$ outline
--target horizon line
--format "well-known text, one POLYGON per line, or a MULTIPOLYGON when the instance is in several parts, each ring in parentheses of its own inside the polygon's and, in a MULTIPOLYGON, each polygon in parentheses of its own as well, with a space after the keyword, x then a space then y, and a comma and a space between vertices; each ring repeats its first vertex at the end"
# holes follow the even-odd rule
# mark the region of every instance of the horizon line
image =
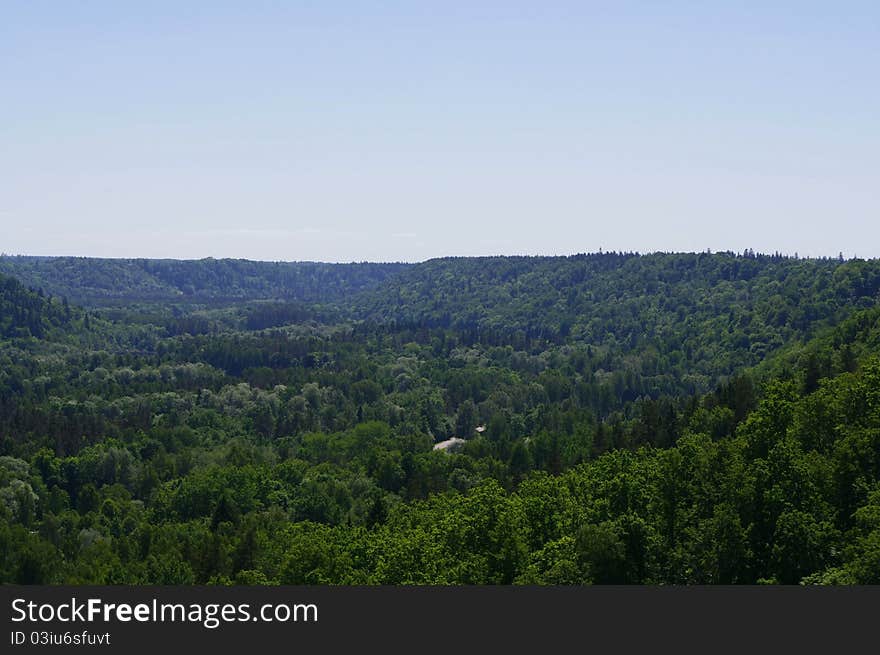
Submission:
POLYGON ((619 250, 606 250, 600 248, 596 251, 584 251, 572 253, 536 254, 517 253, 513 254, 461 255, 443 255, 420 260, 358 260, 336 261, 312 260, 256 259, 244 257, 220 257, 210 256, 186 258, 171 257, 123 256, 115 257, 84 255, 47 255, 0 252, 0 259, 80 259, 124 262, 145 261, 194 262, 223 261, 282 264, 362 265, 366 264, 385 265, 401 265, 414 266, 434 261, 458 259, 570 259, 580 257, 607 256, 646 257, 662 255, 672 256, 695 255, 725 255, 740 258, 776 258, 815 261, 870 261, 880 259, 880 257, 860 257, 855 254, 847 256, 842 251, 835 255, 800 255, 797 251, 790 253, 776 251, 772 253, 757 251, 750 248, 741 251, 729 250, 713 250, 709 248, 700 251, 656 250, 648 252, 619 250))

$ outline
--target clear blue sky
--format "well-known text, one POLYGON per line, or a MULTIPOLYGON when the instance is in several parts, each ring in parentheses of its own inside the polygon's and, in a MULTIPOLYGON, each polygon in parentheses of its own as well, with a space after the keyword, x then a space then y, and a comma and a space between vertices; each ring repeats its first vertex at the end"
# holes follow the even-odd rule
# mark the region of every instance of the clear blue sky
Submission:
POLYGON ((599 250, 760 250, 815 255, 880 256, 880 2, 787 1, 445 2, 83 1, 7 0, 0 5, 0 251, 9 253, 199 258, 204 256, 294 260, 421 260, 439 255, 558 254, 599 250))

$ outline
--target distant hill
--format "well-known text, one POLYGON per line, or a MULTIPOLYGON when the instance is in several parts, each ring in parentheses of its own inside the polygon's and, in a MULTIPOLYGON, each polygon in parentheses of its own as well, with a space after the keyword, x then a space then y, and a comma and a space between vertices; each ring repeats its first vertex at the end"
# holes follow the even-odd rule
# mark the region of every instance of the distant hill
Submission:
POLYGON ((674 371, 682 364, 681 374, 717 376, 757 363, 784 344, 810 337, 818 329, 836 324, 856 310, 874 307, 880 297, 880 260, 799 259, 780 256, 729 253, 635 254, 602 253, 567 257, 504 257, 435 259, 409 268, 374 290, 356 298, 357 314, 373 322, 389 322, 423 328, 449 327, 464 331, 483 343, 512 343, 516 348, 532 339, 585 343, 606 348, 608 352, 638 356, 642 367, 652 360, 658 371, 674 371))
POLYGON ((663 254, 599 253, 560 257, 489 257, 436 259, 417 264, 348 264, 260 262, 244 260, 173 260, 0 257, 0 272, 12 273, 25 284, 89 307, 138 302, 226 304, 268 299, 278 303, 254 308, 246 323, 249 330, 297 322, 315 314, 308 307, 320 304, 332 309, 331 315, 405 329, 452 329, 463 342, 527 350, 548 343, 589 345, 600 377, 603 371, 629 371, 641 379, 656 380, 643 391, 653 396, 665 390, 706 389, 720 378, 763 361, 768 355, 809 338, 856 312, 876 306, 880 293, 880 260, 809 259, 727 252, 663 254))
POLYGON ((73 257, 58 257, 2 256, 0 260, 0 272, 16 277, 25 284, 85 305, 98 306, 123 301, 177 301, 218 302, 263 299, 320 303, 343 302, 359 292, 376 287, 406 268, 406 264, 391 263, 387 264, 364 263, 336 264, 305 262, 261 262, 227 259, 182 260, 104 259, 73 257))
POLYGON ((801 330, 819 319, 832 318, 836 311, 854 304, 864 308, 874 304, 880 291, 880 260, 795 259, 781 256, 692 253, 639 255, 610 253, 559 257, 495 257, 434 259, 412 267, 357 300, 365 317, 445 326, 518 329, 551 337, 572 335, 598 341, 607 333, 618 338, 662 337, 663 329, 703 316, 718 315, 722 320, 731 319, 748 333, 749 324, 758 319, 770 326, 788 326, 801 330))

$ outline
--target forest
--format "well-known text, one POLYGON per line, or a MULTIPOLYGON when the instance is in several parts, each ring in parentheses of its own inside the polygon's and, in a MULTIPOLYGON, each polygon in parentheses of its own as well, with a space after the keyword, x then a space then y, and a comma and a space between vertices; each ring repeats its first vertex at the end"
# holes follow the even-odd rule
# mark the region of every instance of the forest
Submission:
POLYGON ((0 257, 0 584, 369 584, 403 585, 768 584, 880 584, 880 260, 801 258, 747 251, 740 253, 595 253, 561 257, 446 258, 406 264, 0 257))

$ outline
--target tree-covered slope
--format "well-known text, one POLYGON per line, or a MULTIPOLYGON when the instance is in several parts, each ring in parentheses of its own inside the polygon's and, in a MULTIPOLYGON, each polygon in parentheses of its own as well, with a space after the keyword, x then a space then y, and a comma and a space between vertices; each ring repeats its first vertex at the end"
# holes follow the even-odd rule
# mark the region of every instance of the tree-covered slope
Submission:
MULTIPOLYGON (((167 333, 204 333, 235 326, 257 329, 313 320, 359 320, 388 329, 452 329, 461 343, 485 347, 508 346, 517 351, 545 350, 548 344, 588 346, 590 373, 598 379, 626 375, 626 384, 615 383, 616 394, 625 396, 706 391, 724 378, 841 321, 853 312, 876 304, 880 290, 880 261, 803 259, 742 253, 629 254, 601 253, 562 257, 437 258, 417 265, 278 263, 237 260, 119 260, 11 257, 0 258, 0 268, 13 271, 28 283, 96 305, 150 302, 152 309, 135 318, 139 322, 161 319, 167 333), (237 309, 235 315, 179 315, 173 304, 200 303, 221 306, 260 300, 281 301, 237 309)), ((106 315, 117 322, 126 320, 125 312, 106 315)))
POLYGON ((631 255, 614 253, 543 258, 525 257, 456 258, 432 260, 406 270, 371 293, 356 298, 360 314, 373 321, 432 327, 451 327, 478 334, 483 341, 509 340, 511 334, 546 339, 557 343, 567 341, 606 347, 612 352, 659 359, 658 368, 671 372, 683 364, 682 375, 717 377, 754 364, 785 344, 811 336, 818 328, 833 325, 857 309, 873 306, 880 297, 880 261, 799 259, 776 256, 724 253, 631 255))
POLYGON ((716 319, 714 336, 732 332, 732 338, 753 335, 748 346, 762 343, 762 327, 805 330, 820 320, 836 317, 842 308, 872 306, 880 291, 880 260, 797 259, 779 256, 693 253, 637 255, 608 253, 558 257, 490 257, 434 259, 409 268, 371 293, 357 299, 367 319, 422 323, 434 327, 478 328, 539 333, 549 338, 570 337, 600 344, 605 339, 638 341, 664 339, 678 324, 716 319))
POLYGON ((0 272, 15 276, 27 285, 89 305, 100 305, 115 301, 139 302, 146 301, 193 302, 268 299, 327 303, 345 301, 359 292, 376 287, 405 268, 405 264, 380 264, 368 263, 334 264, 306 262, 261 262, 227 259, 182 260, 106 259, 74 257, 16 257, 0 256, 0 272))
POLYGON ((27 337, 43 337, 54 328, 62 328, 69 325, 73 314, 70 308, 65 302, 49 299, 42 292, 29 290, 17 280, 0 274, 0 338, 27 337))

